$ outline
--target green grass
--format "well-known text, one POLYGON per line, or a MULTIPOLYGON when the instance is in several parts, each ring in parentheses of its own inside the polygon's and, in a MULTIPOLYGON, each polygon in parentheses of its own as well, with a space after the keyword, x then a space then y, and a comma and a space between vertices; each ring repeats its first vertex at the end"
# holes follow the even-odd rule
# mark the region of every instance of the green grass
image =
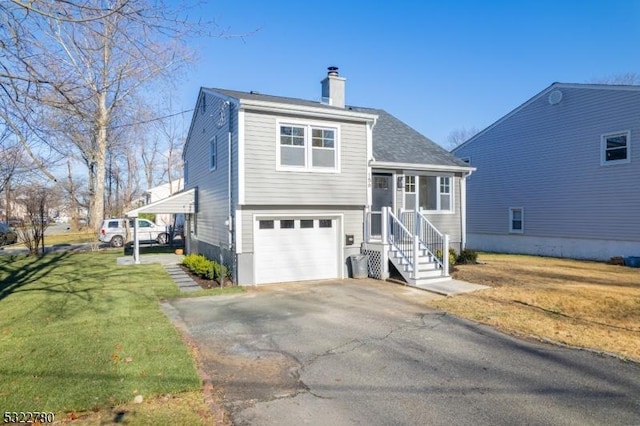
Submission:
POLYGON ((81 243, 98 242, 97 236, 95 232, 91 231, 92 232, 72 232, 60 234, 45 235, 45 245, 61 245, 66 244, 81 243))
POLYGON ((52 411, 58 413, 101 409, 131 401, 138 393, 146 398, 200 389, 200 382, 191 356, 179 335, 159 308, 158 299, 179 296, 179 291, 161 265, 116 266, 117 251, 92 253, 53 253, 42 257, 0 256, 0 403, 4 411, 52 411))

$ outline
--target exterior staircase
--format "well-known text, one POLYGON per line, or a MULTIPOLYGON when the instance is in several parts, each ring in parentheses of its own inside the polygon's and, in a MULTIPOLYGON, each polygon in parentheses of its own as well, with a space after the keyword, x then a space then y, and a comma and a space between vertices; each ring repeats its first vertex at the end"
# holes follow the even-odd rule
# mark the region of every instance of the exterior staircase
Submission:
POLYGON ((448 235, 440 233, 420 212, 410 211, 401 211, 397 217, 391 212, 390 208, 384 207, 382 213, 382 238, 383 246, 388 247, 388 258, 408 284, 419 287, 431 283, 450 280, 448 258, 449 239, 448 235))
POLYGON ((451 280, 451 276, 443 275, 442 267, 440 263, 424 246, 419 249, 418 256, 417 268, 408 260, 400 252, 395 245, 391 244, 389 251, 389 259, 407 283, 416 286, 432 283, 451 280))

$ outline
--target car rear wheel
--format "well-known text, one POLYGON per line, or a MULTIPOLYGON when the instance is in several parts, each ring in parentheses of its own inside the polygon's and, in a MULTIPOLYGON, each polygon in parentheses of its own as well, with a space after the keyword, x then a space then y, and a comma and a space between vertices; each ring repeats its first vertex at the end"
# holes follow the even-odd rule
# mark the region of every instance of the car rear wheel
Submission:
POLYGON ((110 244, 112 247, 116 247, 116 248, 124 246, 123 245, 123 241, 124 243, 122 236, 117 235, 111 238, 110 244))
POLYGON ((169 238, 168 234, 164 233, 160 233, 157 238, 157 242, 160 244, 165 244, 167 243, 169 238))

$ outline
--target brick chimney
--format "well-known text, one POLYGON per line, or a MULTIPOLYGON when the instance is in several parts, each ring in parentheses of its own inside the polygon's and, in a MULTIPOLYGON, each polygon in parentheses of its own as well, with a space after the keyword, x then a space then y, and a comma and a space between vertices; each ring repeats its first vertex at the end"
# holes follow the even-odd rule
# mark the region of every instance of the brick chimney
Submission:
POLYGON ((327 77, 321 81, 322 89, 322 102, 334 106, 341 108, 345 108, 345 83, 346 79, 342 77, 339 77, 338 68, 339 67, 331 66, 328 69, 327 77))

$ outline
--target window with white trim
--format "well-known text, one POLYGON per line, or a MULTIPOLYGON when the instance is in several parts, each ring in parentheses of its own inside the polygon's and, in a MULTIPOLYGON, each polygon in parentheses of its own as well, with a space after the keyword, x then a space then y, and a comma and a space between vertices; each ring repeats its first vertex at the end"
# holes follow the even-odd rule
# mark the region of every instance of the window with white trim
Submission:
POLYGON ((602 155, 601 163, 604 165, 624 163, 630 162, 630 131, 625 131, 616 133, 602 135, 601 143, 602 155))
POLYGON ((404 186, 405 194, 405 208, 410 210, 414 208, 415 204, 416 190, 416 176, 408 175, 405 178, 405 188, 404 186))
POLYGON ((279 124, 279 159, 278 168, 282 169, 297 170, 314 170, 334 171, 338 169, 337 146, 337 129, 329 127, 310 125, 288 124, 279 124))
POLYGON ((210 162, 209 165, 210 171, 212 171, 216 169, 217 163, 217 136, 215 136, 210 140, 209 147, 209 158, 210 162))
POLYGON ((523 208, 509 208, 509 233, 524 233, 524 213, 523 208))
POLYGON ((418 198, 418 205, 421 210, 432 212, 453 212, 454 207, 453 198, 453 177, 447 176, 405 176, 405 208, 410 210, 414 208, 416 197, 418 198))

